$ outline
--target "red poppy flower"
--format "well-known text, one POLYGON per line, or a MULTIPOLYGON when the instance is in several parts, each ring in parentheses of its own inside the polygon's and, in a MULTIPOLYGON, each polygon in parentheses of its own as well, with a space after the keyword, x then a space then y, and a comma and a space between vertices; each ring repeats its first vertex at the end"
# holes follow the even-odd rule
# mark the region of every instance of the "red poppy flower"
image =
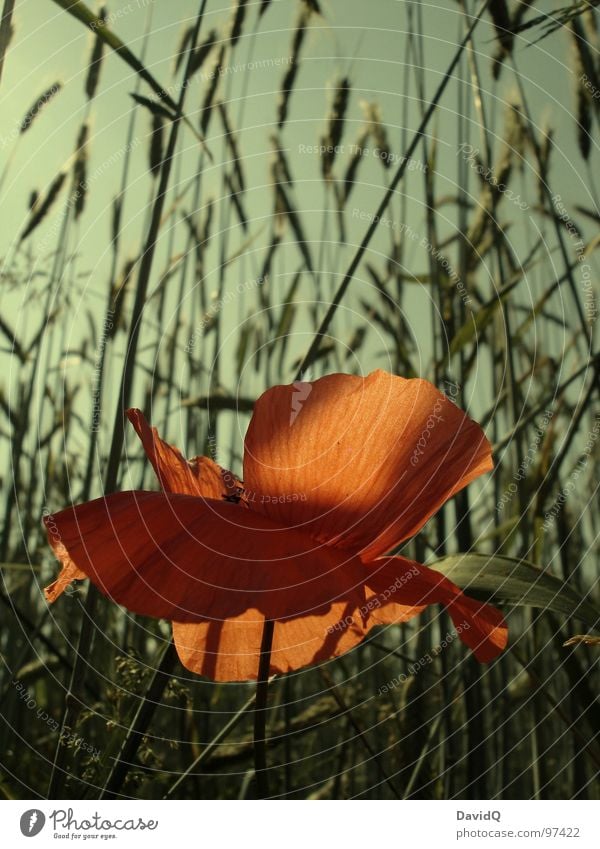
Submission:
POLYGON ((387 553, 418 532, 445 501, 492 466, 490 445, 479 427, 425 379, 407 380, 378 370, 365 378, 334 373, 313 382, 272 387, 257 400, 245 440, 243 484, 206 456, 187 462, 178 450, 161 440, 137 409, 128 412, 164 492, 135 491, 115 493, 44 518, 49 540, 63 570, 45 594, 53 602, 72 580, 89 577, 108 598, 139 614, 172 620, 178 656, 188 669, 218 681, 256 679, 264 619, 275 620, 270 673, 284 673, 342 654, 357 645, 373 625, 405 622, 433 602, 445 605, 461 637, 482 663, 491 660, 507 645, 507 629, 498 610, 468 597, 445 577, 424 565, 387 553))

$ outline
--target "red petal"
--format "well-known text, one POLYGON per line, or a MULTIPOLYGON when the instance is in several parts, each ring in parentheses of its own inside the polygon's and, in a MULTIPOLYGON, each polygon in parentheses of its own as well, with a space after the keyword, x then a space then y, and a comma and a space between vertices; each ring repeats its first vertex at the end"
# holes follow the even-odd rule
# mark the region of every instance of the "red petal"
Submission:
POLYGON ((115 494, 62 511, 53 517, 55 532, 48 533, 49 541, 63 566, 73 564, 87 574, 108 597, 139 614, 185 622, 223 620, 240 614, 253 607, 272 620, 308 614, 338 600, 361 604, 365 566, 356 558, 315 543, 305 535, 283 528, 267 518, 231 503, 187 496, 135 491, 115 494))
POLYGON ((322 542, 360 552, 366 561, 393 549, 401 541, 415 534, 446 500, 492 466, 490 446, 480 428, 430 383, 421 379, 407 380, 378 370, 365 378, 336 374, 308 383, 273 387, 258 399, 246 438, 244 462, 244 479, 249 506, 280 523, 300 529, 322 542))
MULTIPOLYGON (((230 619, 208 623, 173 624, 173 635, 181 663, 191 671, 217 681, 257 680, 264 616, 254 609, 230 619)), ((339 601, 318 615, 304 616, 275 623, 270 669, 270 674, 284 674, 340 655, 355 647, 363 639, 365 632, 355 607, 339 601)))
POLYGON ((199 496, 212 499, 220 499, 226 495, 234 494, 237 487, 241 486, 240 482, 229 472, 223 469, 207 457, 197 457, 190 461, 186 460, 178 449, 161 439, 156 429, 149 426, 142 412, 137 409, 129 409, 127 415, 141 440, 147 456, 153 466, 162 489, 166 492, 199 496))
POLYGON ((372 608, 370 614, 374 624, 390 624, 403 621, 418 613, 428 604, 441 603, 446 607, 461 639, 473 652, 479 662, 489 662, 505 649, 508 638, 508 630, 502 615, 495 607, 468 597, 451 581, 433 569, 401 557, 380 558, 372 562, 374 572, 367 582, 367 606, 372 608))

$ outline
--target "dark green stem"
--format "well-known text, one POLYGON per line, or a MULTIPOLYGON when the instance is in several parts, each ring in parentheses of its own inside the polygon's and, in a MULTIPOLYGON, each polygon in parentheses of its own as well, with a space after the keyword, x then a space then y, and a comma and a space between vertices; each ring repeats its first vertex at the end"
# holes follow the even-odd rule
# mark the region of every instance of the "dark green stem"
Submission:
POLYGON ((268 774, 266 756, 266 722, 269 673, 275 621, 266 619, 264 624, 261 643, 254 716, 254 754, 257 794, 258 798, 265 799, 269 797, 268 774))

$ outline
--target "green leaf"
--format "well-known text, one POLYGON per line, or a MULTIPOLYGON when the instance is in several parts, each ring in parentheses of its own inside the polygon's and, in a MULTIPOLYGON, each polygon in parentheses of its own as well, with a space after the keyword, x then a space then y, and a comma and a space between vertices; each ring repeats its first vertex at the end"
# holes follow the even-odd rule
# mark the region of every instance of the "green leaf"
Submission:
POLYGON ((501 556, 471 553, 448 556, 429 565, 446 576, 462 589, 472 595, 487 600, 518 606, 530 606, 544 609, 568 616, 573 616, 591 626, 600 630, 600 613, 592 603, 584 599, 568 585, 561 580, 527 561, 501 556))

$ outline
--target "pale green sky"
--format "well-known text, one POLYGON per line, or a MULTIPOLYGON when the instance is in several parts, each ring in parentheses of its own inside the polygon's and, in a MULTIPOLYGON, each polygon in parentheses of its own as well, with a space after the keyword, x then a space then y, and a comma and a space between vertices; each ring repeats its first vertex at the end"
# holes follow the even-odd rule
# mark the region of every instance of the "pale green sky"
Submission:
MULTIPOLYGON (((303 152, 322 135, 335 81, 346 73, 353 86, 341 159, 347 161, 362 124, 361 100, 378 101, 394 153, 402 154, 403 140, 411 138, 420 116, 414 77, 414 61, 407 55, 407 3, 396 0, 322 0, 325 20, 313 16, 282 140, 296 181, 295 198, 317 261, 320 241, 336 234, 332 218, 324 225, 324 196, 318 155, 303 152), (403 123, 405 75, 410 77, 406 127, 403 123)), ((3 169, 9 160, 0 206, 0 253, 10 257, 27 216, 27 202, 33 187, 43 194, 71 155, 86 108, 83 92, 92 35, 50 0, 16 0, 16 33, 5 62, 0 91, 0 155, 3 169), (58 79, 64 87, 20 141, 10 161, 16 127, 36 97, 58 79)), ((284 67, 260 65, 275 60, 287 61, 299 2, 274 0, 261 22, 259 34, 251 35, 259 3, 249 3, 245 29, 237 48, 235 64, 253 63, 251 71, 236 70, 222 78, 220 96, 228 102, 232 124, 244 127, 239 139, 248 181, 245 202, 255 240, 244 265, 232 265, 226 276, 226 291, 257 275, 269 237, 267 218, 273 209, 269 172, 276 105, 284 67)), ((78 274, 83 297, 75 303, 68 331, 68 344, 75 346, 85 331, 85 310, 99 311, 104 300, 110 256, 108 249, 112 201, 118 186, 136 75, 112 52, 105 56, 99 90, 90 110, 91 133, 88 172, 91 177, 89 200, 77 232, 78 274)), ((537 123, 556 127, 553 184, 567 201, 593 206, 590 179, 576 150, 571 73, 567 64, 567 43, 561 32, 532 48, 521 43, 515 53, 537 123)), ((112 28, 140 56, 147 16, 153 14, 146 64, 161 84, 171 84, 174 51, 199 5, 191 0, 118 1, 108 4, 112 28)), ((451 58, 463 27, 458 4, 451 0, 422 4, 427 98, 431 96, 451 58)), ((123 238, 123 260, 138 249, 153 185, 147 174, 149 117, 138 109, 123 238)), ((437 196, 456 194, 458 87, 452 83, 429 130, 437 140, 437 196)), ((487 18, 477 31, 476 42, 482 81, 491 123, 501 137, 504 101, 516 90, 508 67, 497 85, 491 81, 488 55, 494 52, 492 29, 487 18)), ((347 217, 347 246, 326 244, 323 255, 325 295, 337 284, 368 224, 358 213, 347 217)), ((370 214, 377 205, 389 176, 375 156, 366 155, 350 207, 370 214)), ((430 313, 429 294, 422 286, 413 286, 405 301, 424 367, 431 352, 426 333, 430 313)), ((212 120, 207 140, 216 162, 205 174, 201 205, 220 194, 219 162, 225 154, 219 120, 212 120)), ((402 187, 409 197, 407 223, 419 234, 425 233, 422 173, 415 171, 408 174, 402 187)), ((49 268, 48 253, 54 246, 63 197, 30 242, 41 270, 49 268)), ((13 293, 0 292, 0 308, 19 325, 36 326, 23 304, 34 283, 13 293)), ((527 213, 517 214, 510 236, 521 259, 538 233, 527 213)), ((340 313, 336 328, 344 339, 362 316, 357 282, 344 306, 357 312, 340 313)), ((194 174, 199 145, 188 131, 182 133, 181 186, 194 174)), ((229 2, 209 0, 203 33, 214 27, 222 32, 232 12, 229 2)), ((301 258, 293 245, 278 260, 282 297, 301 258)), ((428 256, 416 239, 405 258, 408 272, 425 272, 428 256)), ((198 75, 190 86, 185 110, 193 117, 209 81, 198 75)), ((227 313, 224 329, 234 330, 248 308, 242 296, 227 313)), ((450 235, 457 228, 449 206, 439 210, 440 233, 450 235)), ((376 252, 388 250, 390 234, 383 226, 374 239, 372 261, 381 264, 376 252)), ((208 251, 209 291, 217 288, 218 252, 208 251)), ((537 200, 526 168, 524 178, 516 177, 515 188, 523 187, 532 206, 537 200)), ((239 227, 229 237, 230 254, 244 241, 239 227)), ((184 249, 186 231, 179 225, 173 251, 184 249)), ((301 354, 310 338, 298 335, 291 343, 301 354)), ((158 269, 164 266, 167 230, 159 247, 158 269)), ((472 141, 477 145, 477 125, 471 105, 472 141)), ((399 200, 388 213, 398 223, 399 200)), ((538 13, 553 3, 537 4, 538 13)))

